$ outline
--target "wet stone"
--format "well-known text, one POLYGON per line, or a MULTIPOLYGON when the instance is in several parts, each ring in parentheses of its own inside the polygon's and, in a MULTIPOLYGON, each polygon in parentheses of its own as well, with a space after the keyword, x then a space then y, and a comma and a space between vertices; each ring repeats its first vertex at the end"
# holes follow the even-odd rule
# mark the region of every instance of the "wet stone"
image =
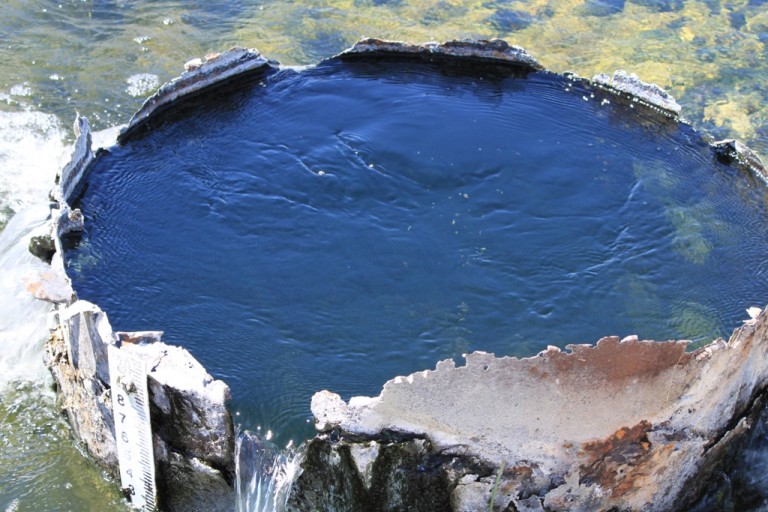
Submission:
POLYGON ((49 235, 44 235, 32 236, 29 242, 29 249, 30 253, 45 262, 50 263, 54 254, 55 254, 56 250, 53 238, 49 235))
POLYGON ((73 291, 70 283, 66 277, 51 271, 45 271, 29 278, 26 283, 27 290, 37 299, 56 304, 62 304, 71 301, 73 296, 73 291))
POLYGON ((419 439, 393 439, 386 441, 363 441, 362 446, 367 449, 376 444, 376 455, 371 462, 370 474, 367 478, 360 473, 353 454, 361 443, 342 439, 333 439, 329 436, 319 436, 308 443, 302 465, 302 473, 294 483, 286 509, 290 512, 302 512, 308 510, 326 510, 380 512, 398 510, 418 512, 458 510, 452 506, 450 498, 452 489, 466 469, 457 469, 456 460, 436 454, 429 442, 419 439))

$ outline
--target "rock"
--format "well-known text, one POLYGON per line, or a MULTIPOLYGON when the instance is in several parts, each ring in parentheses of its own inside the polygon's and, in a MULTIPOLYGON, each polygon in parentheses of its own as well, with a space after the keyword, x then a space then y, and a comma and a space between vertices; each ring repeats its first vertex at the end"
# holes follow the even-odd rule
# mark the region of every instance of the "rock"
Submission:
POLYGON ((204 61, 200 58, 193 58, 185 63, 184 66, 185 71, 188 72, 196 70, 202 66, 204 61))
MULTIPOLYGON (((429 460, 452 468, 472 466, 471 474, 482 475, 474 482, 448 477, 445 468, 434 468, 446 493, 453 496, 452 510, 479 510, 476 504, 491 498, 488 476, 505 466, 497 491, 498 511, 512 505, 515 510, 541 508, 529 497, 538 495, 545 510, 683 510, 699 498, 709 477, 716 473, 744 436, 757 413, 756 400, 768 385, 768 315, 764 311, 736 331, 727 343, 721 339, 693 352, 685 352, 686 342, 657 342, 607 336, 594 345, 570 345, 566 353, 552 346, 531 359, 498 358, 480 351, 466 356, 466 366, 456 367, 452 360, 443 361, 434 369, 387 381, 379 397, 351 399, 345 408, 338 398, 327 392, 316 395, 312 407, 323 435, 315 439, 314 455, 334 453, 333 468, 325 467, 325 478, 341 478, 322 483, 333 488, 354 484, 336 473, 343 467, 364 490, 367 486, 350 448, 332 440, 334 435, 362 444, 385 436, 422 439, 426 452, 419 454, 420 465, 429 460)), ((364 463, 373 467, 373 480, 385 477, 376 473, 382 451, 375 460, 364 463)), ((312 479, 315 461, 304 467, 302 478, 312 479)), ((391 470, 408 472, 410 465, 391 470)))
POLYGON ((52 211, 56 220, 55 223, 59 237, 69 233, 82 231, 84 227, 84 217, 79 209, 70 209, 67 203, 63 203, 59 209, 55 209, 52 211))
POLYGON ((56 249, 53 237, 49 234, 43 234, 30 237, 29 248, 30 253, 46 263, 50 263, 52 259, 53 255, 56 251, 56 249))
POLYGON ((111 398, 111 379, 108 362, 108 346, 124 343, 121 348, 138 355, 147 362, 150 413, 155 439, 156 478, 160 502, 165 510, 230 510, 233 501, 232 486, 234 475, 234 429, 226 403, 229 398, 229 388, 221 381, 213 379, 186 350, 159 342, 161 332, 154 331, 114 333, 105 313, 92 303, 79 300, 66 307, 62 306, 55 312, 55 331, 46 346, 45 361, 55 380, 61 408, 67 416, 77 438, 94 460, 113 475, 118 476, 118 465, 111 398))
POLYGON ((766 183, 768 183, 768 171, 759 156, 747 146, 738 140, 732 139, 725 139, 711 144, 718 159, 727 164, 735 164, 741 168, 749 171, 766 183))
POLYGON ((493 28, 502 33, 507 33, 521 30, 530 26, 533 21, 531 15, 524 11, 519 11, 503 8, 498 10, 486 20, 493 28))
POLYGON ((665 12, 677 12, 683 9, 684 4, 683 0, 630 0, 635 4, 643 6, 653 11, 662 13, 665 12))
POLYGON ((213 379, 200 364, 186 349, 158 342, 146 344, 125 344, 122 349, 140 355, 147 363, 151 404, 153 417, 163 417, 162 422, 156 422, 156 431, 171 450, 191 456, 221 471, 227 481, 231 483, 234 475, 234 430, 231 416, 226 406, 230 396, 229 388, 223 381, 213 379))
POLYGON ((113 475, 117 475, 118 463, 114 433, 114 419, 111 406, 111 396, 105 383, 99 379, 87 376, 88 372, 82 372, 72 363, 71 348, 68 342, 68 335, 60 324, 45 345, 44 360, 54 379, 60 409, 66 415, 75 436, 94 461, 113 475))
POLYGON ((625 0, 587 0, 584 5, 584 14, 588 16, 593 16, 602 17, 620 13, 624 10, 625 4, 625 0))
POLYGON ((28 277, 25 284, 28 291, 37 299, 56 304, 71 303, 74 299, 75 295, 68 277, 53 271, 49 270, 28 277))
POLYGON ((158 485, 158 492, 161 497, 160 504, 161 509, 167 512, 231 512, 233 500, 232 488, 220 472, 194 457, 184 456, 176 452, 169 452, 169 457, 165 459, 158 459, 158 473, 163 475, 163 480, 158 485))
POLYGON ((450 502, 450 489, 458 473, 452 470, 451 463, 452 457, 445 457, 434 451, 429 442, 424 439, 394 436, 389 439, 367 440, 361 444, 345 439, 334 440, 332 436, 324 435, 311 440, 307 445, 301 465, 302 472, 294 482, 287 505, 286 511, 304 512, 308 510, 329 511, 374 511, 407 510, 411 512, 442 511, 452 510, 450 502), (361 451, 377 455, 365 463, 367 476, 359 472, 354 453, 361 451))
POLYGON ((110 386, 107 350, 108 345, 115 345, 115 337, 106 315, 95 305, 87 301, 80 300, 68 307, 58 311, 59 324, 62 329, 62 334, 68 345, 68 360, 81 377, 91 379, 98 378, 105 386, 110 386))

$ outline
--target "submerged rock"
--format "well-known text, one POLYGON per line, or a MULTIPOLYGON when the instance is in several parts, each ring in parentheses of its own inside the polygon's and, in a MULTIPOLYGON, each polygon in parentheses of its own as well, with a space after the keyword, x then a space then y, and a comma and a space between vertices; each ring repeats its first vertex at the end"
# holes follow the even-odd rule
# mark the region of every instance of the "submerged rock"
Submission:
POLYGON ((512 32, 524 29, 531 25, 533 19, 530 14, 524 11, 520 11, 503 8, 497 10, 494 14, 489 17, 487 21, 492 27, 500 32, 512 32))
POLYGON ((584 5, 584 13, 589 16, 594 16, 601 17, 608 16, 620 13, 624 10, 625 4, 625 0, 587 0, 584 5))

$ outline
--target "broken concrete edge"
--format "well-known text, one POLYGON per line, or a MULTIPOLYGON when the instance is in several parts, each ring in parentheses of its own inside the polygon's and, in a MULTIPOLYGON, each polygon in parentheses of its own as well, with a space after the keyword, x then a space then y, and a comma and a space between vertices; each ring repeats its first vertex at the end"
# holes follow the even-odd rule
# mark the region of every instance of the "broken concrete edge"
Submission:
MULTIPOLYGON (((524 69, 528 71, 545 71, 544 66, 524 49, 499 39, 483 40, 455 40, 442 43, 432 42, 418 44, 369 38, 362 40, 335 57, 344 60, 377 56, 393 56, 414 57, 429 60, 440 58, 463 59, 469 61, 479 61, 496 63, 524 69)), ((622 70, 618 70, 610 77, 601 73, 584 82, 644 106, 665 117, 678 120, 682 108, 670 94, 658 85, 642 81, 636 74, 629 74, 622 70)), ((572 73, 562 75, 573 80, 581 78, 572 73)))
POLYGON ((184 73, 178 77, 162 85, 155 94, 148 98, 130 120, 126 127, 118 135, 118 142, 123 142, 145 125, 157 114, 181 99, 222 84, 233 77, 242 77, 248 74, 268 71, 276 69, 274 65, 265 58, 255 49, 248 49, 240 47, 234 47, 220 54, 208 54, 205 59, 194 59, 186 63, 184 73))
POLYGON ((58 187, 53 194, 53 199, 61 203, 71 203, 76 196, 83 181, 84 176, 93 158, 91 129, 88 120, 77 112, 73 128, 74 134, 76 138, 72 156, 70 160, 64 167, 57 178, 58 187))
MULTIPOLYGON (((435 453, 482 461, 493 467, 516 468, 513 476, 504 471, 502 488, 516 499, 536 494, 545 510, 591 509, 682 510, 700 496, 705 482, 729 451, 728 445, 746 432, 758 399, 768 387, 768 312, 750 309, 750 318, 726 342, 720 339, 692 352, 685 352, 688 342, 641 341, 636 337, 605 337, 595 345, 570 345, 565 352, 553 346, 531 358, 497 357, 480 351, 466 355, 466 365, 457 367, 452 360, 440 361, 436 368, 387 381, 378 397, 353 397, 347 402, 328 390, 317 393, 312 400, 312 412, 322 433, 336 432, 336 436, 375 440, 385 432, 428 439, 435 453)), ((488 503, 490 488, 486 485, 484 499, 488 503)))
POLYGON ((590 82, 596 86, 616 95, 627 97, 633 102, 637 102, 667 117, 677 120, 679 119, 682 108, 670 94, 657 84, 644 82, 635 73, 629 74, 623 70, 617 70, 611 77, 602 73, 594 76, 590 82))
POLYGON ((34 233, 30 240, 29 251, 51 266, 49 270, 27 278, 26 287, 35 298, 55 304, 69 304, 77 299, 64 265, 62 237, 70 233, 82 231, 84 224, 84 219, 80 210, 71 208, 70 203, 80 190, 88 171, 94 160, 91 129, 87 119, 77 114, 74 123, 73 130, 76 137, 70 159, 57 176, 53 188, 50 193, 51 205, 50 219, 34 233))
MULTIPOLYGON (((80 210, 71 208, 69 201, 78 194, 94 161, 90 126, 86 119, 78 115, 75 122, 76 139, 70 161, 61 172, 51 192, 51 216, 39 235, 51 240, 54 247, 49 269, 27 280, 27 289, 37 298, 53 304, 48 323, 52 334, 45 346, 43 359, 54 379, 59 408, 67 417, 76 438, 90 457, 115 479, 119 474, 112 404, 107 345, 112 345, 137 355, 146 362, 159 502, 163 510, 189 510, 188 503, 207 503, 206 510, 230 510, 233 499, 234 469, 234 426, 227 404, 230 399, 229 388, 224 382, 213 378, 187 350, 161 342, 161 331, 114 332, 106 315, 97 305, 78 298, 72 287, 63 257, 62 238, 69 233, 83 230, 84 220, 80 210)), ((115 130, 101 138, 104 145, 113 145, 115 130)))
POLYGON ((752 150, 745 144, 738 140, 734 139, 724 139, 726 140, 715 141, 710 144, 714 151, 717 158, 727 164, 735 164, 742 169, 750 172, 768 186, 768 170, 758 154, 752 150))
POLYGON ((230 510, 233 498, 234 466, 234 427, 227 405, 230 398, 229 388, 223 381, 214 379, 186 349, 162 343, 160 331, 123 332, 113 331, 106 314, 96 305, 84 300, 76 300, 68 305, 58 304, 51 314, 52 335, 45 346, 44 361, 54 378, 60 409, 67 417, 77 440, 91 458, 109 474, 117 479, 119 471, 112 400, 112 377, 109 369, 107 348, 111 345, 139 358, 146 363, 157 485, 159 491, 158 502, 163 510, 185 510, 176 500, 196 500, 202 503, 219 502, 218 507, 206 510, 230 510))
POLYGON ((480 40, 455 40, 442 43, 430 42, 415 44, 371 38, 367 38, 358 42, 352 47, 335 56, 345 61, 361 57, 366 58, 373 56, 398 56, 415 57, 429 59, 444 57, 464 59, 474 61, 484 61, 508 65, 532 71, 544 70, 543 66, 523 48, 511 45, 502 39, 480 40))

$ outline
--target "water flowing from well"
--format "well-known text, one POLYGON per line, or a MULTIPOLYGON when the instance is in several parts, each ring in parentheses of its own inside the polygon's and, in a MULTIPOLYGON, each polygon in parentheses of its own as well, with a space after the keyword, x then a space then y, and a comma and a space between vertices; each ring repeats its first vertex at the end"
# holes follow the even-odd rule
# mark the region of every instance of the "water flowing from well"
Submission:
POLYGON ((236 442, 236 477, 235 481, 236 499, 236 512, 280 512, 284 509, 292 484, 300 470, 301 454, 289 449, 281 450, 257 434, 245 431, 239 435, 236 442))
POLYGON ((41 360, 42 343, 47 335, 46 316, 50 308, 48 304, 34 299, 24 286, 25 279, 36 271, 44 269, 46 265, 31 255, 26 247, 33 230, 44 222, 48 212, 46 205, 26 210, 14 216, 0 236, 0 301, 4 306, 0 312, 0 346, 4 355, 0 359, 0 390, 15 382, 21 381, 42 382, 47 376, 41 360))

